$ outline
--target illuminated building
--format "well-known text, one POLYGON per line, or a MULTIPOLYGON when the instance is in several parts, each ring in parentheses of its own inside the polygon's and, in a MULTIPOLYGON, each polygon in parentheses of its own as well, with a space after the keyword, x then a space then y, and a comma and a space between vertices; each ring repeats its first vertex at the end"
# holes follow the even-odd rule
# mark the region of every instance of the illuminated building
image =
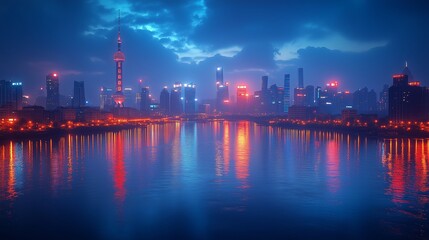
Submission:
POLYGON ((347 108, 351 108, 353 103, 353 95, 349 91, 339 92, 337 87, 339 86, 337 81, 333 81, 326 84, 326 89, 322 90, 318 87, 316 91, 317 104, 318 108, 318 113, 328 115, 339 115, 343 109, 347 108))
POLYGON ((229 89, 228 82, 224 83, 223 76, 223 68, 219 67, 216 70, 216 87, 217 91, 216 96, 216 110, 219 112, 226 112, 229 106, 229 89))
POLYGON ((196 95, 196 89, 194 84, 184 84, 184 110, 185 114, 194 114, 196 109, 196 100, 197 102, 196 95))
POLYGON ((294 91, 294 105, 299 106, 305 106, 306 100, 306 89, 302 88, 295 88, 294 91))
POLYGON ((170 110, 170 95, 168 91, 167 87, 164 87, 160 94, 160 101, 159 108, 164 114, 168 114, 170 110))
POLYGON ((6 107, 10 108, 14 110, 21 110, 22 108, 23 103, 23 99, 22 82, 13 82, 4 80, 0 80, 0 107, 6 107))
POLYGON ((181 93, 182 89, 182 85, 179 83, 175 83, 173 86, 173 88, 170 94, 170 111, 172 115, 181 115, 183 110, 182 105, 181 93))
POLYGON ((122 42, 120 34, 120 17, 119 15, 118 22, 118 28, 117 47, 118 47, 117 51, 114 55, 114 60, 116 64, 116 86, 114 95, 112 96, 115 103, 115 107, 124 107, 125 97, 123 93, 123 63, 125 60, 125 56, 123 52, 121 52, 121 46, 122 42))
POLYGON ((288 113, 288 110, 291 104, 290 103, 290 74, 285 74, 284 77, 284 96, 283 100, 284 104, 284 108, 283 112, 286 113, 288 113))
POLYGON ((140 112, 141 111, 144 115, 148 115, 150 112, 151 98, 150 94, 149 87, 143 87, 141 91, 140 112))
POLYGON ((217 67, 216 72, 216 85, 219 86, 217 85, 222 85, 224 84, 223 79, 223 68, 221 67, 217 67))
POLYGON ((100 98, 100 110, 105 111, 110 111, 114 106, 113 96, 114 90, 111 88, 102 87, 101 89, 100 98))
MULTIPOLYGON (((135 99, 135 95, 133 89, 134 88, 128 87, 123 87, 123 94, 125 97, 125 102, 127 102, 127 107, 130 107, 135 108, 137 105, 136 106, 137 100, 135 99)), ((139 104, 138 106, 140 106, 139 104)))
POLYGON ((52 73, 46 76, 46 89, 47 93, 46 102, 46 109, 49 110, 54 110, 60 106, 59 82, 59 77, 57 73, 52 73))
POLYGON ((74 93, 72 103, 73 108, 79 108, 84 107, 86 103, 84 87, 84 82, 82 81, 74 81, 74 93))
POLYGON ((239 113, 246 113, 248 112, 249 104, 249 95, 247 91, 247 86, 245 85, 239 85, 238 87, 237 85, 237 89, 236 112, 239 113))
POLYGON ((284 90, 282 87, 278 87, 276 84, 272 84, 269 89, 268 96, 269 98, 267 108, 268 106, 268 113, 277 114, 282 113, 284 109, 284 101, 283 103, 284 90))
POLYGON ((408 79, 408 75, 402 74, 393 75, 393 85, 389 89, 389 97, 388 101, 389 111, 388 115, 391 120, 396 122, 403 121, 410 121, 427 120, 428 113, 426 104, 427 98, 427 93, 426 88, 420 87, 420 84, 413 82, 409 83, 408 79))

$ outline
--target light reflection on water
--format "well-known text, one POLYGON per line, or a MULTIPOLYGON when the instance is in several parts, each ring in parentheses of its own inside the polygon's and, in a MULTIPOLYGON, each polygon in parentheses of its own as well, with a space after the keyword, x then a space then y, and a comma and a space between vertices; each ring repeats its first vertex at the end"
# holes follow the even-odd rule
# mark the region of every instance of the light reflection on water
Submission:
POLYGON ((428 235, 429 181, 429 139, 394 139, 378 140, 330 132, 289 130, 259 126, 249 122, 225 122, 199 123, 185 122, 150 126, 146 129, 135 129, 101 134, 71 135, 53 139, 3 142, 0 146, 0 233, 5 236, 15 235, 19 230, 37 222, 34 232, 20 233, 20 237, 37 236, 59 236, 70 231, 67 224, 77 221, 71 237, 115 238, 145 236, 149 238, 238 238, 261 237, 351 237, 363 238, 384 237, 408 237, 425 239, 428 235), (41 223, 53 223, 56 227, 54 231, 41 223))

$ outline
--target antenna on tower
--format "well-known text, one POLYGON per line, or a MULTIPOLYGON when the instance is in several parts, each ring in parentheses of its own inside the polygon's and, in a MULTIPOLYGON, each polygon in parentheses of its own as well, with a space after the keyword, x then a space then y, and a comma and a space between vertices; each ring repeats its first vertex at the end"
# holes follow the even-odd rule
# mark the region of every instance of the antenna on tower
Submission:
POLYGON ((118 31, 120 34, 120 19, 121 17, 120 12, 120 8, 118 11, 118 31))
POLYGON ((408 67, 408 62, 406 60, 405 65, 405 67, 408 67))
POLYGON ((121 42, 122 44, 120 33, 120 8, 118 11, 118 40, 117 38, 118 46, 118 51, 121 51, 121 42))

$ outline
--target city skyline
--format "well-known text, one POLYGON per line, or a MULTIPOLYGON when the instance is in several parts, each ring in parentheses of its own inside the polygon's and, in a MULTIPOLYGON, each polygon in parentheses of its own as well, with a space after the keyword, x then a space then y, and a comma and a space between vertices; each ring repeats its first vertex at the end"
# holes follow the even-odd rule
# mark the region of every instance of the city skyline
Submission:
MULTIPOLYGON (((262 5, 259 3, 247 3, 246 10, 236 13, 250 24, 257 20, 259 24, 254 31, 235 30, 255 41, 246 41, 221 20, 217 25, 212 22, 216 13, 222 13, 227 20, 230 16, 221 2, 200 1, 188 3, 190 7, 182 9, 174 4, 157 3, 152 6, 126 1, 122 4, 113 5, 103 1, 73 3, 51 3, 45 2, 29 3, 19 8, 10 3, 2 3, 7 12, 1 17, 13 21, 2 21, 3 28, 9 33, 2 45, 9 47, 4 52, 11 57, 3 66, 1 78, 17 82, 23 82, 25 92, 30 93, 33 103, 37 96, 37 90, 44 85, 44 75, 54 71, 61 75, 60 92, 72 96, 73 81, 85 81, 87 91, 92 92, 103 86, 113 87, 114 70, 111 58, 116 34, 117 14, 120 8, 122 16, 122 36, 127 43, 123 50, 127 55, 127 64, 124 70, 125 86, 137 88, 140 79, 156 91, 175 82, 194 82, 198 88, 197 94, 214 98, 216 93, 212 91, 213 69, 222 65, 226 79, 233 87, 246 83, 252 91, 258 89, 260 76, 268 75, 271 83, 282 85, 284 73, 291 74, 290 89, 297 87, 298 83, 296 68, 304 67, 306 83, 317 86, 335 79, 346 89, 358 89, 366 86, 379 92, 384 84, 388 84, 393 73, 399 72, 405 61, 409 61, 416 79, 427 85, 424 51, 427 51, 422 44, 427 37, 427 31, 399 30, 390 26, 406 21, 408 29, 424 21, 426 17, 422 12, 427 8, 426 4, 402 6, 400 2, 386 4, 357 1, 338 4, 345 9, 356 9, 355 14, 366 19, 352 20, 345 16, 334 5, 308 2, 303 4, 284 3, 269 4, 257 14, 250 10, 262 5), (322 20, 317 23, 311 23, 312 19, 299 10, 310 8, 332 9, 334 17, 356 25, 360 34, 354 34, 348 29, 323 20, 325 13, 319 13, 322 20), (204 36, 195 36, 189 33, 179 36, 179 26, 174 26, 168 18, 180 13, 184 16, 182 33, 189 26, 197 32, 216 30, 216 36, 207 44, 202 44, 210 40, 204 36), (159 14, 164 20, 184 45, 194 45, 191 49, 181 51, 172 47, 176 42, 171 35, 160 40, 163 25, 151 16, 159 14), (364 14, 383 8, 380 24, 364 25, 372 17, 364 14), (286 25, 291 30, 286 32, 280 26, 286 19, 279 10, 293 13, 286 25), (21 38, 22 33, 29 37, 37 47, 29 50, 21 38), (293 44, 303 46, 295 50, 295 58, 281 59, 288 55, 286 49, 294 50, 293 44), (298 29, 308 35, 317 35, 313 41, 302 41, 298 29), (270 10, 276 22, 262 19, 270 10), (336 36, 343 40, 343 44, 334 44, 336 36), (192 57, 188 56, 192 51, 202 53, 192 57), (203 50, 205 45, 210 45, 213 51, 203 50), (192 16, 200 16, 200 21, 195 20, 192 16), (286 33, 293 33, 294 38, 288 37, 286 33), (271 29, 265 35, 263 28, 271 29), (201 11, 201 15, 189 14, 201 11), (29 23, 29 18, 38 20, 29 23), (8 31, 16 27, 19 31, 8 31), (190 57, 194 63, 187 63, 190 57), (196 21, 195 28, 190 22, 196 21), (304 16, 294 13, 299 12, 304 16)), ((97 98, 89 96, 89 105, 97 106, 97 98)), ((238 8, 240 1, 227 7, 238 8)))

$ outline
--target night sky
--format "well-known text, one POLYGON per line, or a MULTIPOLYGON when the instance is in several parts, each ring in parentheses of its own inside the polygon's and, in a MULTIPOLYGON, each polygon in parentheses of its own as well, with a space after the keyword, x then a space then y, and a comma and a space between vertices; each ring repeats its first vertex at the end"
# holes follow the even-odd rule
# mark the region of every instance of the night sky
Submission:
POLYGON ((25 93, 34 98, 41 93, 37 90, 45 84, 45 75, 56 70, 60 75, 60 93, 71 96, 73 80, 85 80, 86 96, 92 105, 98 105, 98 93, 101 86, 114 87, 115 67, 113 55, 116 50, 117 22, 118 10, 121 10, 123 50, 126 57, 124 65, 124 86, 137 88, 139 78, 143 80, 157 98, 164 85, 171 85, 177 81, 197 84, 197 97, 201 99, 215 98, 215 68, 223 65, 225 80, 230 82, 232 86, 247 82, 252 92, 259 89, 261 75, 270 75, 269 85, 276 83, 281 86, 284 73, 291 73, 291 87, 297 87, 297 67, 304 67, 305 84, 321 85, 331 80, 339 81, 341 90, 354 90, 366 86, 379 92, 384 84, 391 84, 391 75, 401 71, 407 60, 415 79, 421 81, 424 86, 429 86, 429 68, 427 59, 429 55, 429 4, 424 1, 366 0, 307 0, 288 1, 254 0, 249 1, 227 0, 162 1, 154 0, 135 1, 93 0, 84 1, 26 0, 2 0, 0 4, 0 25, 2 33, 0 39, 1 58, 0 79, 23 81, 25 93))

